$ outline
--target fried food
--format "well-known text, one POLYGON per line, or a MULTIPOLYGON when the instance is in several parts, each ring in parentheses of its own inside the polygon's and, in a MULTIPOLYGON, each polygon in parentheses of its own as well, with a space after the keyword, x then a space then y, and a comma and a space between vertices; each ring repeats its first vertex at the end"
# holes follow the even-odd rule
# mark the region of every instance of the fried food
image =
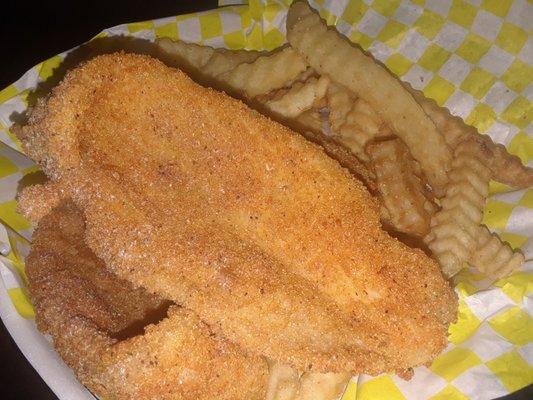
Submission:
POLYGON ((351 377, 348 373, 320 373, 306 372, 301 376, 293 369, 285 365, 277 363, 273 363, 270 367, 270 376, 267 393, 266 400, 336 400, 340 398, 344 391, 351 377))
POLYGON ((183 69, 193 74, 203 81, 219 89, 223 89, 237 96, 249 99, 291 85, 296 82, 305 80, 313 75, 314 71, 306 65, 303 59, 289 47, 269 53, 264 52, 240 50, 215 49, 210 47, 163 38, 157 40, 158 56, 169 65, 183 69))
POLYGON ((518 251, 514 251, 509 245, 505 243, 495 234, 490 232, 487 227, 482 226, 478 229, 477 236, 477 243, 476 248, 469 260, 470 264, 489 277, 500 278, 508 275, 522 266, 525 260, 524 255, 518 251))
POLYGON ((361 160, 366 162, 370 160, 365 149, 367 144, 375 138, 392 134, 384 125, 379 116, 363 99, 357 98, 347 89, 337 84, 331 84, 328 91, 329 120, 332 132, 339 142, 343 144, 347 147, 361 160))
POLYGON ((203 46, 193 43, 189 43, 181 41, 175 41, 165 38, 155 40, 159 50, 158 55, 169 64, 183 68, 192 67, 196 72, 200 72, 207 77, 213 78, 226 72, 230 71, 242 63, 249 63, 254 62, 257 58, 266 54, 265 52, 241 50, 230 50, 222 48, 214 48, 207 46, 203 46))
POLYGON ((284 364, 278 363, 273 363, 270 366, 270 374, 267 391, 266 400, 293 400, 298 390, 300 376, 296 370, 284 364))
POLYGON ((293 118, 314 107, 317 102, 325 96, 330 80, 326 75, 319 78, 312 77, 303 82, 295 82, 292 87, 288 89, 281 89, 272 94, 269 94, 264 98, 259 97, 255 99, 269 111, 282 118, 293 118))
POLYGON ((307 70, 307 65, 302 57, 289 46, 276 52, 259 57, 253 62, 240 64, 231 70, 217 76, 217 80, 225 85, 232 91, 249 98, 267 93, 283 87, 290 81, 295 79, 307 70))
POLYGON ((381 229, 377 206, 365 187, 314 144, 224 94, 197 85, 183 73, 147 56, 116 54, 97 57, 69 73, 47 101, 35 110, 20 136, 25 150, 82 210, 87 224, 86 243, 117 276, 196 312, 216 334, 238 344, 249 354, 260 354, 302 370, 310 368, 317 372, 377 373, 428 363, 446 346, 447 327, 456 317, 457 302, 449 283, 444 280, 436 263, 419 250, 408 248, 381 229))
POLYGON ((324 134, 323 129, 323 119, 319 109, 312 108, 291 119, 283 119, 283 123, 298 132, 308 140, 321 146, 326 154, 338 162, 341 166, 345 168, 355 177, 362 182, 371 193, 376 193, 377 189, 373 172, 364 164, 347 148, 330 137, 324 134))
POLYGON ((321 146, 326 154, 338 162, 341 166, 345 168, 355 177, 362 182, 371 193, 376 193, 377 189, 373 172, 354 155, 350 150, 327 135, 323 131, 324 121, 319 109, 312 108, 292 119, 284 119, 283 123, 298 132, 308 140, 321 146))
POLYGON ((515 188, 526 188, 533 187, 533 168, 528 167, 523 165, 521 161, 517 156, 510 154, 502 144, 495 144, 488 135, 482 135, 473 127, 468 125, 460 118, 453 116, 446 108, 438 106, 433 100, 427 98, 420 92, 409 87, 409 89, 417 101, 422 107, 429 117, 431 118, 449 146, 453 149, 461 142, 470 138, 473 138, 481 143, 489 149, 491 157, 485 160, 491 170, 493 179, 500 182, 515 188))
POLYGON ((40 330, 51 335, 57 350, 82 383, 101 398, 126 399, 264 399, 268 375, 268 366, 262 358, 245 355, 238 347, 213 335, 212 331, 192 313, 148 292, 114 276, 86 245, 83 240, 85 228, 81 212, 70 203, 62 203, 50 214, 42 218, 34 234, 32 247, 26 263, 30 292, 36 311, 36 320, 40 330))
POLYGON ((352 109, 357 97, 356 97, 354 93, 347 89, 343 86, 333 82, 329 86, 327 92, 327 105, 329 110, 328 119, 332 132, 339 132, 341 126, 345 124, 348 115, 352 109))
POLYGON ((311 131, 317 133, 322 133, 324 124, 323 118, 319 109, 313 108, 303 112, 288 122, 293 124, 299 132, 311 131))
POLYGON ((470 139, 458 144, 454 152, 454 159, 450 173, 450 181, 446 190, 446 195, 441 201, 442 209, 433 216, 431 223, 431 229, 425 240, 429 247, 440 264, 443 272, 447 277, 451 277, 461 270, 465 264, 470 258, 476 246, 476 241, 483 215, 483 210, 489 193, 490 169, 486 164, 485 160, 490 158, 490 151, 474 139, 470 139))
POLYGON ((326 25, 307 3, 298 1, 291 5, 287 18, 287 38, 291 46, 303 57, 308 64, 320 74, 325 74, 352 91, 359 97, 366 101, 408 146, 413 157, 418 161, 437 195, 442 194, 448 180, 447 173, 451 166, 452 154, 449 148, 431 120, 424 112, 420 106, 395 77, 334 30, 329 30, 326 25))
POLYGON ((407 147, 398 137, 393 139, 381 141, 370 144, 367 148, 375 174, 380 197, 387 210, 388 221, 393 228, 398 231, 420 237, 424 236, 429 232, 431 218, 437 210, 437 206, 433 200, 433 196, 421 178, 422 172, 416 162, 411 156, 407 147))
POLYGON ((320 373, 306 372, 300 379, 299 388, 293 400, 335 400, 340 398, 344 391, 351 377, 348 373, 320 373))
MULTIPOLYGON (((338 161, 367 186, 372 192, 376 189, 372 172, 358 160, 351 156, 343 146, 321 134, 323 123, 319 110, 319 101, 324 98, 330 81, 327 76, 317 77, 313 69, 308 67, 292 79, 286 81, 281 89, 251 98, 244 93, 232 92, 253 107, 296 130, 310 140, 324 147, 326 153, 338 161)), ((161 51, 162 59, 170 65, 188 70, 192 69, 192 73, 203 77, 205 83, 216 88, 228 88, 228 82, 222 80, 213 68, 209 68, 214 52, 225 50, 165 39, 158 39, 157 43, 161 51)), ((231 66, 228 70, 238 65, 237 60, 246 59, 240 54, 247 51, 227 50, 221 55, 229 60, 220 64, 231 66)), ((252 59, 243 62, 251 62, 257 59, 259 52, 252 52, 252 59)))
POLYGON ((17 207, 24 211, 26 218, 30 221, 37 222, 59 204, 67 196, 63 192, 61 186, 52 182, 48 182, 45 184, 37 184, 24 188, 24 196, 17 196, 17 207))

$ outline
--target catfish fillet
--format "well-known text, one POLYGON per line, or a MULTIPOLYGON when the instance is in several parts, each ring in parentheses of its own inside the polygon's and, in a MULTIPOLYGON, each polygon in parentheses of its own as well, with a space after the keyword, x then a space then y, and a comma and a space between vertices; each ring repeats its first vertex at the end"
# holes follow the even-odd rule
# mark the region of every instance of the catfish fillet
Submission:
MULTIPOLYGON (((445 347, 448 325, 455 319, 457 306, 453 291, 434 261, 418 250, 410 248, 387 235, 380 226, 377 204, 362 184, 314 144, 223 93, 199 86, 183 73, 147 56, 115 54, 100 56, 71 71, 47 99, 34 110, 29 123, 19 134, 28 154, 39 163, 63 197, 71 198, 85 215, 87 244, 116 275, 195 312, 217 333, 238 344, 250 354, 260 354, 301 369, 375 374, 428 363, 445 347)), ((23 203, 31 210, 31 202, 22 195, 23 203)))
POLYGON ((148 293, 143 288, 134 289, 129 282, 120 280, 106 269, 104 264, 84 244, 84 226, 82 214, 70 202, 64 202, 43 218, 34 233, 32 247, 26 262, 26 268, 32 300, 36 310, 36 320, 40 330, 51 335, 55 347, 82 383, 101 398, 119 400, 210 400, 214 399, 235 400, 264 400, 268 375, 267 363, 260 357, 247 356, 237 346, 213 335, 206 324, 199 320, 193 313, 148 293))

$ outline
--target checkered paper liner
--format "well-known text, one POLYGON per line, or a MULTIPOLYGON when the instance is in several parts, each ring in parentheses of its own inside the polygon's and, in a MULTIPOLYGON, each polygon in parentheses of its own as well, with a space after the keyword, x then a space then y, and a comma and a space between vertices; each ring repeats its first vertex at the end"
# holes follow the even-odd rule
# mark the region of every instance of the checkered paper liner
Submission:
MULTIPOLYGON (((373 55, 393 72, 498 142, 504 144, 526 164, 532 165, 533 155, 533 4, 525 0, 383 0, 335 1, 321 0, 310 3, 328 23, 373 55)), ((491 195, 486 208, 484 223, 514 247, 520 247, 528 259, 524 267, 507 278, 492 282, 471 270, 465 270, 454 279, 459 298, 459 320, 450 329, 450 346, 430 366, 417 368, 413 379, 405 381, 393 375, 353 377, 342 399, 372 400, 377 399, 485 399, 498 397, 517 390, 533 382, 533 190, 513 190, 492 181, 491 195)), ((27 110, 29 99, 38 84, 50 78, 69 52, 65 52, 35 66, 14 83, 0 92, 0 183, 0 217, 6 230, 0 233, 0 241, 9 242, 11 251, 4 259, 0 270, 3 283, 0 287, 0 316, 22 351, 60 398, 79 399, 94 398, 76 380, 35 328, 33 308, 27 296, 23 260, 28 251, 32 228, 28 222, 15 212, 15 196, 20 179, 30 182, 38 168, 20 152, 20 143, 10 130, 11 125, 27 110)), ((121 25, 104 31, 95 37, 130 36, 152 41, 158 37, 166 37, 218 47, 270 50, 285 43, 285 20, 289 1, 256 0, 245 4, 237 0, 220 1, 225 7, 205 12, 121 25)))

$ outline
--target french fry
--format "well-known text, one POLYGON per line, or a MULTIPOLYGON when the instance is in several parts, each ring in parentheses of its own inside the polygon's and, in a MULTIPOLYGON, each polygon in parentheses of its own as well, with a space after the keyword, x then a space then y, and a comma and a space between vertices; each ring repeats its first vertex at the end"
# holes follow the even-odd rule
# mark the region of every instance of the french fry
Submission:
POLYGON ((509 153, 503 144, 495 144, 488 135, 481 135, 476 132, 477 136, 475 136, 475 139, 490 149, 493 155, 488 161, 493 175, 493 179, 500 182, 515 188, 529 188, 533 187, 533 168, 524 166, 518 157, 509 153))
POLYGON ((449 146, 454 149, 460 142, 472 137, 479 141, 491 150, 492 157, 486 160, 490 166, 494 179, 500 182, 515 188, 527 188, 533 186, 533 169, 523 165, 520 159, 516 156, 509 153, 503 144, 495 144, 488 135, 482 135, 473 127, 468 125, 460 118, 453 116, 448 109, 441 107, 432 100, 425 97, 422 93, 411 88, 406 85, 428 116, 431 118, 449 146))
POLYGON ((443 273, 448 277, 455 275, 471 257, 476 245, 476 241, 483 215, 483 211, 487 196, 491 172, 485 161, 490 156, 490 151, 474 139, 472 138, 458 144, 454 152, 454 158, 449 176, 450 181, 447 187, 445 196, 441 201, 442 209, 433 216, 431 223, 431 230, 424 240, 441 266, 443 273), (487 151, 489 154, 482 154, 487 151))
POLYGON ((231 70, 240 64, 253 62, 259 57, 266 54, 265 52, 240 50, 230 50, 222 48, 216 48, 180 41, 176 41, 166 38, 161 38, 156 41, 160 55, 168 61, 177 66, 181 66, 184 64, 196 69, 204 75, 211 78, 231 70))
MULTIPOLYGON (((367 102, 360 98, 356 98, 349 90, 337 84, 331 84, 328 93, 329 121, 333 135, 337 138, 338 141, 350 149, 360 160, 366 161, 370 160, 365 150, 366 145, 372 140, 381 135, 384 131, 384 127, 379 115, 369 106, 367 102)), ((391 131, 385 131, 387 135, 391 131)))
POLYGON ((271 98, 265 100, 261 100, 261 96, 257 98, 269 111, 284 118, 293 118, 312 108, 317 102, 325 96, 329 83, 329 79, 326 75, 319 78, 310 77, 307 81, 301 82, 296 82, 291 88, 278 90, 271 98))
POLYGON ((344 373, 314 373, 308 372, 303 374, 300 380, 299 389, 294 399, 295 400, 335 400, 340 398, 344 391, 351 377, 350 374, 344 373))
POLYGON ((290 47, 286 47, 280 51, 267 55, 258 57, 254 62, 241 64, 231 70, 219 75, 218 79, 225 84, 232 90, 249 98, 257 96, 284 87, 290 81, 295 79, 300 74, 306 70, 308 66, 304 59, 290 47))
POLYGON ((337 400, 342 394, 351 377, 349 373, 318 373, 306 372, 300 377, 296 370, 286 365, 269 361, 270 375, 267 390, 266 400, 337 400))
POLYGON ((209 60, 202 69, 202 72, 206 75, 215 77, 226 72, 231 70, 241 64, 246 63, 251 63, 258 59, 261 56, 267 56, 268 53, 264 52, 243 50, 230 50, 221 48, 217 48, 209 60))
POLYGON ((324 122, 319 110, 315 108, 306 111, 297 116, 292 120, 295 124, 294 126, 297 131, 301 132, 308 131, 312 131, 320 134, 323 130, 324 122))
POLYGON ((450 168, 452 157, 451 151, 431 120, 424 112, 420 106, 395 77, 334 30, 328 30, 326 25, 320 18, 305 2, 294 2, 289 10, 287 21, 287 37, 291 46, 304 57, 308 64, 320 74, 327 74, 334 80, 351 90, 366 101, 408 146, 412 155, 420 164, 436 194, 441 196, 448 181, 447 172, 450 168))
POLYGON ((194 68, 199 69, 203 67, 213 55, 216 49, 208 46, 202 46, 197 44, 180 41, 174 41, 168 38, 161 38, 156 41, 160 55, 164 56, 164 59, 168 61, 173 61, 173 64, 179 65, 186 64, 194 68))
POLYGON ((521 267, 524 262, 524 255, 519 252, 514 252, 512 248, 501 240, 496 234, 492 233, 484 226, 480 226, 477 233, 477 243, 476 248, 469 260, 470 264, 486 275, 495 278, 500 278, 508 275, 515 270, 521 267))
POLYGON ((407 147, 399 138, 389 140, 374 142, 367 147, 367 152, 370 158, 376 178, 379 195, 387 211, 386 213, 382 213, 382 217, 388 218, 388 223, 397 231, 417 236, 423 236, 429 232, 431 218, 437 210, 437 206, 433 201, 432 193, 428 189, 426 184, 421 177, 421 171, 415 160, 411 156, 407 147))
POLYGON ((269 368, 270 372, 268 385, 267 388, 266 400, 293 400, 297 393, 299 386, 299 375, 296 370, 286 365, 280 363, 276 363, 269 360, 269 368))
POLYGON ((328 117, 330 126, 333 132, 338 132, 341 126, 345 124, 348 113, 352 110, 353 103, 356 101, 356 97, 354 93, 347 89, 343 86, 332 82, 328 88, 327 95, 327 104, 329 109, 329 113, 328 117))
POLYGON ((310 67, 306 67, 308 68, 304 71, 298 74, 295 78, 290 80, 285 83, 284 88, 289 88, 294 84, 300 82, 304 82, 308 80, 309 78, 314 77, 318 77, 318 74, 310 67))

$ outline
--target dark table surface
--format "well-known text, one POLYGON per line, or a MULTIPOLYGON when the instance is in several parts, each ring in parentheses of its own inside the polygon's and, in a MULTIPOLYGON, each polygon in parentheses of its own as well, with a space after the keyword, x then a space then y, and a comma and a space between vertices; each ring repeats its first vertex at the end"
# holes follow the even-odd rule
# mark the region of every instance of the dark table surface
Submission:
MULTIPOLYGON (((1 8, 2 20, 0 27, 1 46, 3 55, 0 66, 0 89, 14 82, 31 67, 48 58, 87 41, 104 29, 120 24, 183 14, 216 8, 217 0, 202 1, 198 0, 114 0, 90 2, 84 1, 61 2, 53 0, 34 2, 19 0, 8 0, 6 5, 3 1, 1 8)), ((53 400, 58 399, 31 366, 20 352, 0 321, 0 398, 7 400, 32 400, 36 399, 53 400)), ((511 400, 524 400, 533 398, 532 386, 505 398, 511 400)))

